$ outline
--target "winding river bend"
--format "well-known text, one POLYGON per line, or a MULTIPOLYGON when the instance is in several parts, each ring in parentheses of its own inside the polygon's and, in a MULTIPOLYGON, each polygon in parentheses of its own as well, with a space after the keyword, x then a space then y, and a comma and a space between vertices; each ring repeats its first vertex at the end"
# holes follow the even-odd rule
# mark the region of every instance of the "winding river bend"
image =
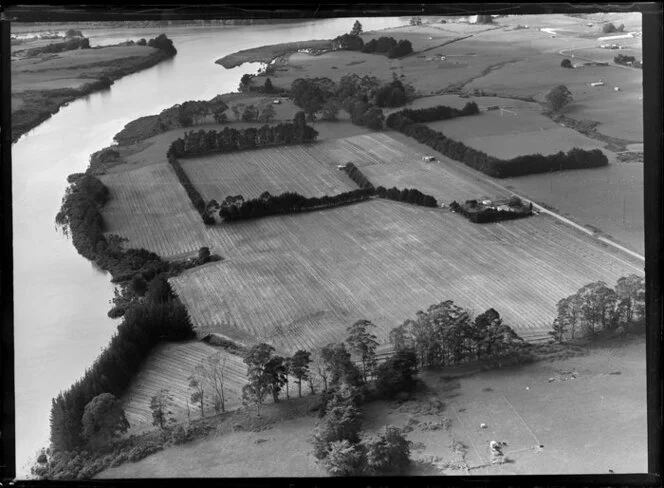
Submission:
MULTIPOLYGON (((111 144, 113 136, 130 121, 141 116, 154 114, 174 104, 194 99, 209 99, 220 93, 235 91, 241 75, 257 71, 258 64, 246 64, 228 71, 213 61, 238 50, 289 41, 332 38, 351 29, 354 18, 319 20, 294 24, 222 27, 96 30, 85 32, 93 45, 102 45, 164 33, 173 40, 179 52, 174 58, 147 70, 120 79, 107 91, 95 93, 74 102, 17 141, 13 147, 12 155, 15 337, 17 470, 19 478, 26 476, 33 453, 48 443, 50 400, 81 377, 110 339, 119 322, 106 316, 114 292, 110 277, 78 254, 70 241, 55 228, 54 220, 67 186, 66 175, 86 170, 91 153, 111 144)), ((361 20, 365 31, 391 27, 407 23, 399 18, 367 18, 361 20)))

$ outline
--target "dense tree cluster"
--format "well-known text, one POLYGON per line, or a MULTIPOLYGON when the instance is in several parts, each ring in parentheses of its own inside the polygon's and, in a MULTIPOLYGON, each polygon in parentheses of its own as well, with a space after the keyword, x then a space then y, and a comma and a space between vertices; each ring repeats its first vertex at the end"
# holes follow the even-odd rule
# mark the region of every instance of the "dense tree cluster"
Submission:
POLYGON ((379 366, 376 371, 376 388, 379 394, 385 398, 392 398, 399 392, 409 392, 415 386, 415 377, 418 372, 418 364, 417 357, 414 351, 409 349, 400 349, 379 366))
POLYGON ((430 147, 450 158, 461 162, 492 177, 501 178, 569 169, 578 169, 604 166, 608 164, 608 160, 605 154, 599 149, 585 150, 574 148, 565 153, 561 151, 555 154, 545 156, 541 154, 524 155, 507 160, 503 160, 490 156, 483 152, 466 145, 462 142, 454 140, 437 131, 423 124, 413 122, 410 118, 398 112, 389 116, 387 120, 387 126, 405 134, 430 147))
POLYGON ((171 55, 175 55, 177 53, 177 49, 174 46, 172 40, 165 35, 161 34, 155 38, 151 39, 147 41, 147 46, 162 50, 171 55))
POLYGON ((286 92, 287 90, 274 86, 270 78, 266 78, 263 85, 254 84, 254 80, 258 75, 244 74, 241 78, 238 90, 240 92, 249 92, 269 94, 280 94, 286 92))
POLYGON ((123 394, 149 351, 159 342, 165 340, 182 340, 191 338, 193 334, 191 323, 185 307, 172 293, 166 298, 147 292, 145 299, 129 308, 110 343, 81 379, 70 388, 53 399, 50 418, 51 436, 51 445, 54 451, 69 451, 81 448, 84 444, 83 418, 86 405, 98 395, 106 392, 118 397, 123 394))
POLYGON ((273 196, 266 192, 256 199, 245 200, 241 197, 232 203, 223 202, 219 215, 225 221, 244 220, 258 218, 270 215, 316 210, 363 201, 369 198, 372 193, 368 190, 357 189, 331 196, 313 197, 308 198, 293 192, 286 192, 279 195, 273 196))
POLYGON ((619 24, 621 25, 617 28, 614 24, 609 22, 609 23, 603 25, 602 30, 603 33, 623 32, 625 28, 624 24, 619 24))
POLYGON ((367 53, 374 53, 385 54, 390 58, 397 58, 405 56, 412 53, 413 51, 411 42, 407 40, 396 40, 392 37, 382 36, 382 37, 368 41, 363 47, 362 52, 367 53))
POLYGON ((416 318, 407 320, 401 325, 393 329, 389 335, 396 351, 413 351, 416 355, 419 368, 454 365, 466 361, 486 359, 491 357, 500 356, 517 351, 523 346, 524 342, 509 326, 505 324, 497 311, 490 309, 473 319, 469 313, 461 307, 448 300, 429 307, 426 312, 418 312, 416 318))
POLYGON ((450 209, 455 212, 459 213, 475 223, 487 223, 522 218, 532 215, 532 204, 527 205, 520 203, 513 205, 509 205, 510 209, 499 209, 492 206, 484 206, 480 204, 475 200, 468 200, 462 205, 455 201, 450 204, 450 209))
POLYGON ((305 123, 304 112, 299 112, 292 123, 283 123, 272 126, 265 125, 259 128, 236 129, 227 127, 220 131, 213 130, 207 131, 202 130, 186 132, 183 137, 177 139, 171 143, 168 154, 177 158, 196 157, 209 154, 231 152, 241 150, 254 149, 269 146, 306 143, 314 141, 319 133, 305 123))
POLYGON ((208 101, 200 101, 196 100, 188 101, 165 110, 160 115, 161 121, 172 120, 177 121, 179 127, 188 127, 200 123, 206 120, 211 113, 217 119, 228 109, 228 105, 223 100, 220 95, 208 101))
POLYGON ((563 85, 558 85, 548 92, 545 98, 546 98, 549 108, 555 112, 559 111, 562 107, 568 104, 573 101, 573 97, 571 93, 567 87, 563 85))
POLYGON ((573 68, 573 66, 570 59, 568 58, 564 58, 561 62, 561 67, 566 68, 573 68))
POLYGON ((409 95, 407 92, 407 87, 395 76, 393 81, 380 87, 375 94, 375 104, 379 107, 399 107, 404 105, 409 99, 409 95))
POLYGON ((601 330, 614 330, 620 327, 624 329, 637 327, 645 322, 645 282, 643 277, 633 274, 619 279, 613 290, 604 282, 600 281, 591 283, 582 287, 574 294, 559 301, 557 305, 558 314, 554 321, 550 334, 559 342, 584 336, 593 336, 601 330))
POLYGON ((621 54, 614 57, 614 62, 621 65, 630 66, 642 69, 642 63, 637 61, 635 57, 621 54))
POLYGON ((89 39, 84 37, 72 37, 63 42, 54 43, 41 47, 31 48, 27 50, 27 56, 33 56, 45 53, 57 53, 65 51, 80 49, 89 49, 90 47, 89 39))
POLYGON ((344 34, 337 37, 332 41, 332 50, 342 50, 361 51, 364 46, 364 42, 362 38, 358 35, 350 33, 348 34, 344 34))

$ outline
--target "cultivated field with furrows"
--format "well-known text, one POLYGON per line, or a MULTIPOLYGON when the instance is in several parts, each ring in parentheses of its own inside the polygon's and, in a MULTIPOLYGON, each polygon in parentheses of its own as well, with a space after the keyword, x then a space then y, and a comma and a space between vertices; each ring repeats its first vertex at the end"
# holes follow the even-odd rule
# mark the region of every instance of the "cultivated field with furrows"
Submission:
MULTIPOLYGON (((133 170, 104 175, 99 178, 110 190, 110 201, 103 207, 102 211, 107 233, 119 235, 128 239, 124 246, 128 248, 143 248, 155 252, 166 259, 196 252, 207 240, 206 230, 188 197, 169 164, 165 162, 143 167, 133 170)), ((212 246, 212 252, 218 251, 212 246)))
POLYGON ((590 281, 603 280, 612 285, 620 276, 641 272, 641 268, 615 256, 576 231, 543 215, 499 224, 477 225, 443 209, 428 209, 387 201, 373 201, 331 210, 261 219, 249 224, 219 227, 219 235, 226 234, 222 247, 228 250, 225 261, 190 270, 170 280, 175 290, 188 308, 195 326, 224 333, 225 324, 232 324, 231 332, 240 331, 242 341, 266 341, 287 352, 344 339, 346 327, 362 317, 378 325, 377 336, 381 342, 387 341, 389 330, 434 303, 450 299, 478 314, 492 306, 518 331, 548 330, 554 317, 556 302, 590 281))
MULTIPOLYGON (((188 387, 189 382, 188 377, 194 373, 195 368, 211 356, 220 353, 226 358, 225 375, 225 388, 226 408, 236 408, 240 403, 241 389, 246 383, 246 367, 241 357, 226 352, 220 348, 211 346, 199 341, 192 341, 180 343, 162 343, 153 349, 121 400, 128 420, 134 433, 150 426, 152 419, 150 408, 150 399, 162 389, 168 389, 173 397, 173 413, 179 422, 187 419, 187 401, 192 419, 200 416, 199 404, 192 404, 189 400, 192 391, 188 387)), ((214 413, 212 392, 205 392, 204 404, 207 415, 214 413)))
MULTIPOLYGON (((466 175, 461 175, 449 169, 450 160, 426 147, 402 142, 386 134, 376 133, 353 137, 338 141, 334 144, 327 144, 321 147, 321 151, 327 152, 331 157, 343 162, 352 161, 375 186, 406 188, 416 188, 435 197, 441 203, 449 203, 455 200, 464 201, 471 198, 485 197, 490 198, 498 196, 495 190, 488 188, 486 184, 477 182, 466 175), (441 163, 425 163, 422 156, 436 154, 441 163)), ((508 192, 501 192, 500 196, 508 196, 508 192)))
POLYGON ((320 197, 324 195, 333 195, 356 189, 357 185, 344 173, 335 167, 341 162, 329 158, 325 152, 319 151, 319 144, 269 148, 246 152, 213 155, 194 159, 182 159, 181 164, 192 182, 206 201, 215 199, 220 202, 229 195, 243 195, 245 199, 256 198, 266 191, 274 195, 286 192, 295 192, 307 197, 320 197))

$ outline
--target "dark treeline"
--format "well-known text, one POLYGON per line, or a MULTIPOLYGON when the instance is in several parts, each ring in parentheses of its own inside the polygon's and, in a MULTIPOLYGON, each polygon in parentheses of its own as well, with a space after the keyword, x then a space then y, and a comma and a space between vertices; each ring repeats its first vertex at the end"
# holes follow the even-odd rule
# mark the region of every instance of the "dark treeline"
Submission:
POLYGON ((292 123, 283 123, 273 126, 265 125, 259 128, 236 129, 227 127, 220 131, 213 130, 207 131, 202 130, 186 132, 183 137, 172 142, 168 151, 168 155, 172 155, 177 158, 196 157, 216 153, 221 153, 265 147, 270 146, 305 143, 314 141, 319 133, 306 123, 304 112, 298 112, 292 123))
POLYGON ((31 48, 27 50, 27 56, 33 56, 45 53, 57 53, 70 50, 83 49, 89 49, 90 47, 89 39, 84 37, 75 37, 62 42, 49 44, 42 47, 31 48))
POLYGON ((354 163, 349 162, 342 168, 348 175, 360 188, 373 190, 374 186, 362 172, 357 167, 354 163))
POLYGON ((475 102, 469 102, 460 110, 449 106, 439 105, 434 107, 419 109, 405 109, 394 113, 387 117, 386 123, 390 127, 398 123, 399 117, 404 117, 411 120, 411 122, 424 123, 451 119, 456 117, 479 114, 480 112, 479 108, 475 102))
POLYGON ((172 41, 165 34, 161 34, 155 38, 151 39, 147 42, 147 46, 162 50, 169 54, 174 55, 177 53, 177 49, 174 46, 172 41))
POLYGON ((413 51, 411 42, 407 40, 401 40, 397 41, 391 37, 383 36, 377 39, 373 39, 364 44, 361 52, 368 53, 374 53, 385 54, 390 58, 398 58, 412 53, 413 51))
POLYGON ((96 396, 103 393, 110 393, 119 398, 126 390, 134 374, 138 371, 142 361, 151 349, 159 342, 165 340, 183 340, 193 337, 193 331, 188 314, 183 304, 173 295, 169 285, 164 277, 158 277, 151 281, 143 300, 134 304, 126 310, 123 320, 109 344, 85 375, 70 388, 57 396, 52 402, 50 421, 51 446, 54 451, 70 451, 83 448, 86 444, 82 434, 82 419, 85 407, 96 396))
POLYGON ((642 62, 637 61, 635 57, 626 55, 619 54, 613 58, 615 63, 636 68, 642 69, 642 62))
POLYGON ((351 161, 345 165, 343 169, 349 176, 360 188, 371 192, 372 195, 377 195, 378 197, 422 206, 433 207, 437 207, 437 201, 433 196, 425 194, 416 189, 399 189, 395 187, 388 189, 384 187, 380 186, 376 188, 360 170, 351 161))
POLYGON ((602 331, 624 333, 629 331, 634 332, 642 332, 645 324, 646 299, 645 290, 645 279, 641 276, 633 274, 618 279, 615 288, 609 287, 605 282, 601 281, 590 283, 582 287, 574 294, 560 300, 557 304, 557 315, 553 323, 552 329, 549 333, 556 341, 561 342, 572 340, 585 336, 593 338, 602 331))
POLYGON ((81 255, 92 261, 112 274, 114 281, 124 281, 130 279, 135 275, 141 273, 153 276, 168 269, 169 265, 157 255, 144 249, 135 249, 123 250, 120 246, 121 239, 111 236, 108 240, 104 235, 104 222, 100 210, 109 198, 109 191, 98 178, 86 174, 74 180, 66 190, 61 209, 56 217, 56 224, 72 237, 73 244, 81 255))
POLYGON ((516 201, 513 205, 509 205, 512 210, 504 210, 491 207, 480 206, 476 200, 467 200, 463 206, 454 200, 450 205, 450 209, 466 217, 474 223, 486 223, 523 218, 532 215, 532 204, 526 206, 517 197, 518 203, 516 201))
POLYGON ((258 198, 245 201, 242 197, 232 197, 236 203, 227 204, 228 199, 223 202, 219 214, 222 219, 227 221, 253 219, 271 215, 317 210, 358 202, 368 199, 373 193, 369 190, 358 189, 331 196, 313 197, 308 198, 293 192, 286 192, 276 196, 272 196, 267 191, 258 198))
POLYGON ((379 186, 375 191, 379 197, 411 204, 429 207, 437 207, 437 202, 435 198, 416 189, 407 189, 409 188, 400 189, 393 187, 389 189, 379 186))
POLYGON ((529 174, 571 169, 579 169, 604 166, 608 164, 608 159, 601 150, 595 149, 590 151, 574 148, 566 153, 562 152, 546 156, 539 154, 524 155, 507 160, 498 159, 466 145, 462 142, 451 139, 440 132, 436 131, 425 125, 417 123, 402 114, 391 114, 387 121, 388 126, 425 144, 448 157, 461 162, 492 177, 502 178, 529 174))
POLYGON ((178 179, 185 190, 195 208, 199 213, 205 225, 213 225, 215 222, 214 218, 208 215, 206 203, 200 193, 195 187, 182 167, 178 160, 173 154, 169 152, 168 159, 178 179))
POLYGON ((258 85, 254 84, 254 80, 258 75, 244 74, 241 78, 238 90, 241 92, 249 92, 269 94, 279 94, 287 92, 289 90, 274 86, 270 78, 268 76, 263 85, 258 85))

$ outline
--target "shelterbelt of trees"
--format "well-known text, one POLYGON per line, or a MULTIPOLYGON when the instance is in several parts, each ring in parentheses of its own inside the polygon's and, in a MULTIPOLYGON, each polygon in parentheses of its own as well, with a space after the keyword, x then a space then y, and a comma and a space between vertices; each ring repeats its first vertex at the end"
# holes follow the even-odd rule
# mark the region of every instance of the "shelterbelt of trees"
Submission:
MULTIPOLYGON (((461 162, 492 177, 501 178, 554 171, 598 167, 608 165, 608 160, 605 154, 599 149, 585 150, 574 148, 565 153, 561 151, 555 154, 545 156, 541 154, 535 154, 520 156, 508 160, 504 160, 490 156, 483 152, 468 146, 462 142, 451 139, 440 132, 418 122, 447 119, 445 115, 454 114, 454 109, 448 107, 447 110, 440 110, 441 119, 436 119, 427 109, 411 111, 401 111, 391 114, 386 121, 387 126, 417 140, 429 146, 450 158, 461 162)), ((464 114, 460 113, 453 116, 464 115, 470 115, 480 111, 470 111, 464 114)))
MULTIPOLYGON (((208 131, 203 130, 186 132, 183 137, 172 142, 167 152, 167 157, 185 191, 206 225, 214 225, 215 219, 208 213, 208 206, 179 163, 178 158, 196 157, 211 154, 231 152, 269 147, 312 142, 316 140, 319 133, 306 123, 304 112, 300 111, 296 114, 292 123, 283 123, 273 126, 265 125, 258 129, 250 128, 242 130, 226 127, 221 131, 212 130, 208 131)), ((239 215, 251 215, 243 212, 228 216, 228 220, 236 220, 239 215)), ((247 209, 259 208, 253 204, 248 203, 247 209)))
POLYGON ((360 170, 356 167, 354 163, 350 162, 344 166, 344 170, 349 176, 360 188, 371 192, 371 194, 383 198, 428 207, 437 207, 438 204, 435 198, 416 189, 399 189, 395 187, 388 189, 384 187, 380 186, 376 188, 360 170))

